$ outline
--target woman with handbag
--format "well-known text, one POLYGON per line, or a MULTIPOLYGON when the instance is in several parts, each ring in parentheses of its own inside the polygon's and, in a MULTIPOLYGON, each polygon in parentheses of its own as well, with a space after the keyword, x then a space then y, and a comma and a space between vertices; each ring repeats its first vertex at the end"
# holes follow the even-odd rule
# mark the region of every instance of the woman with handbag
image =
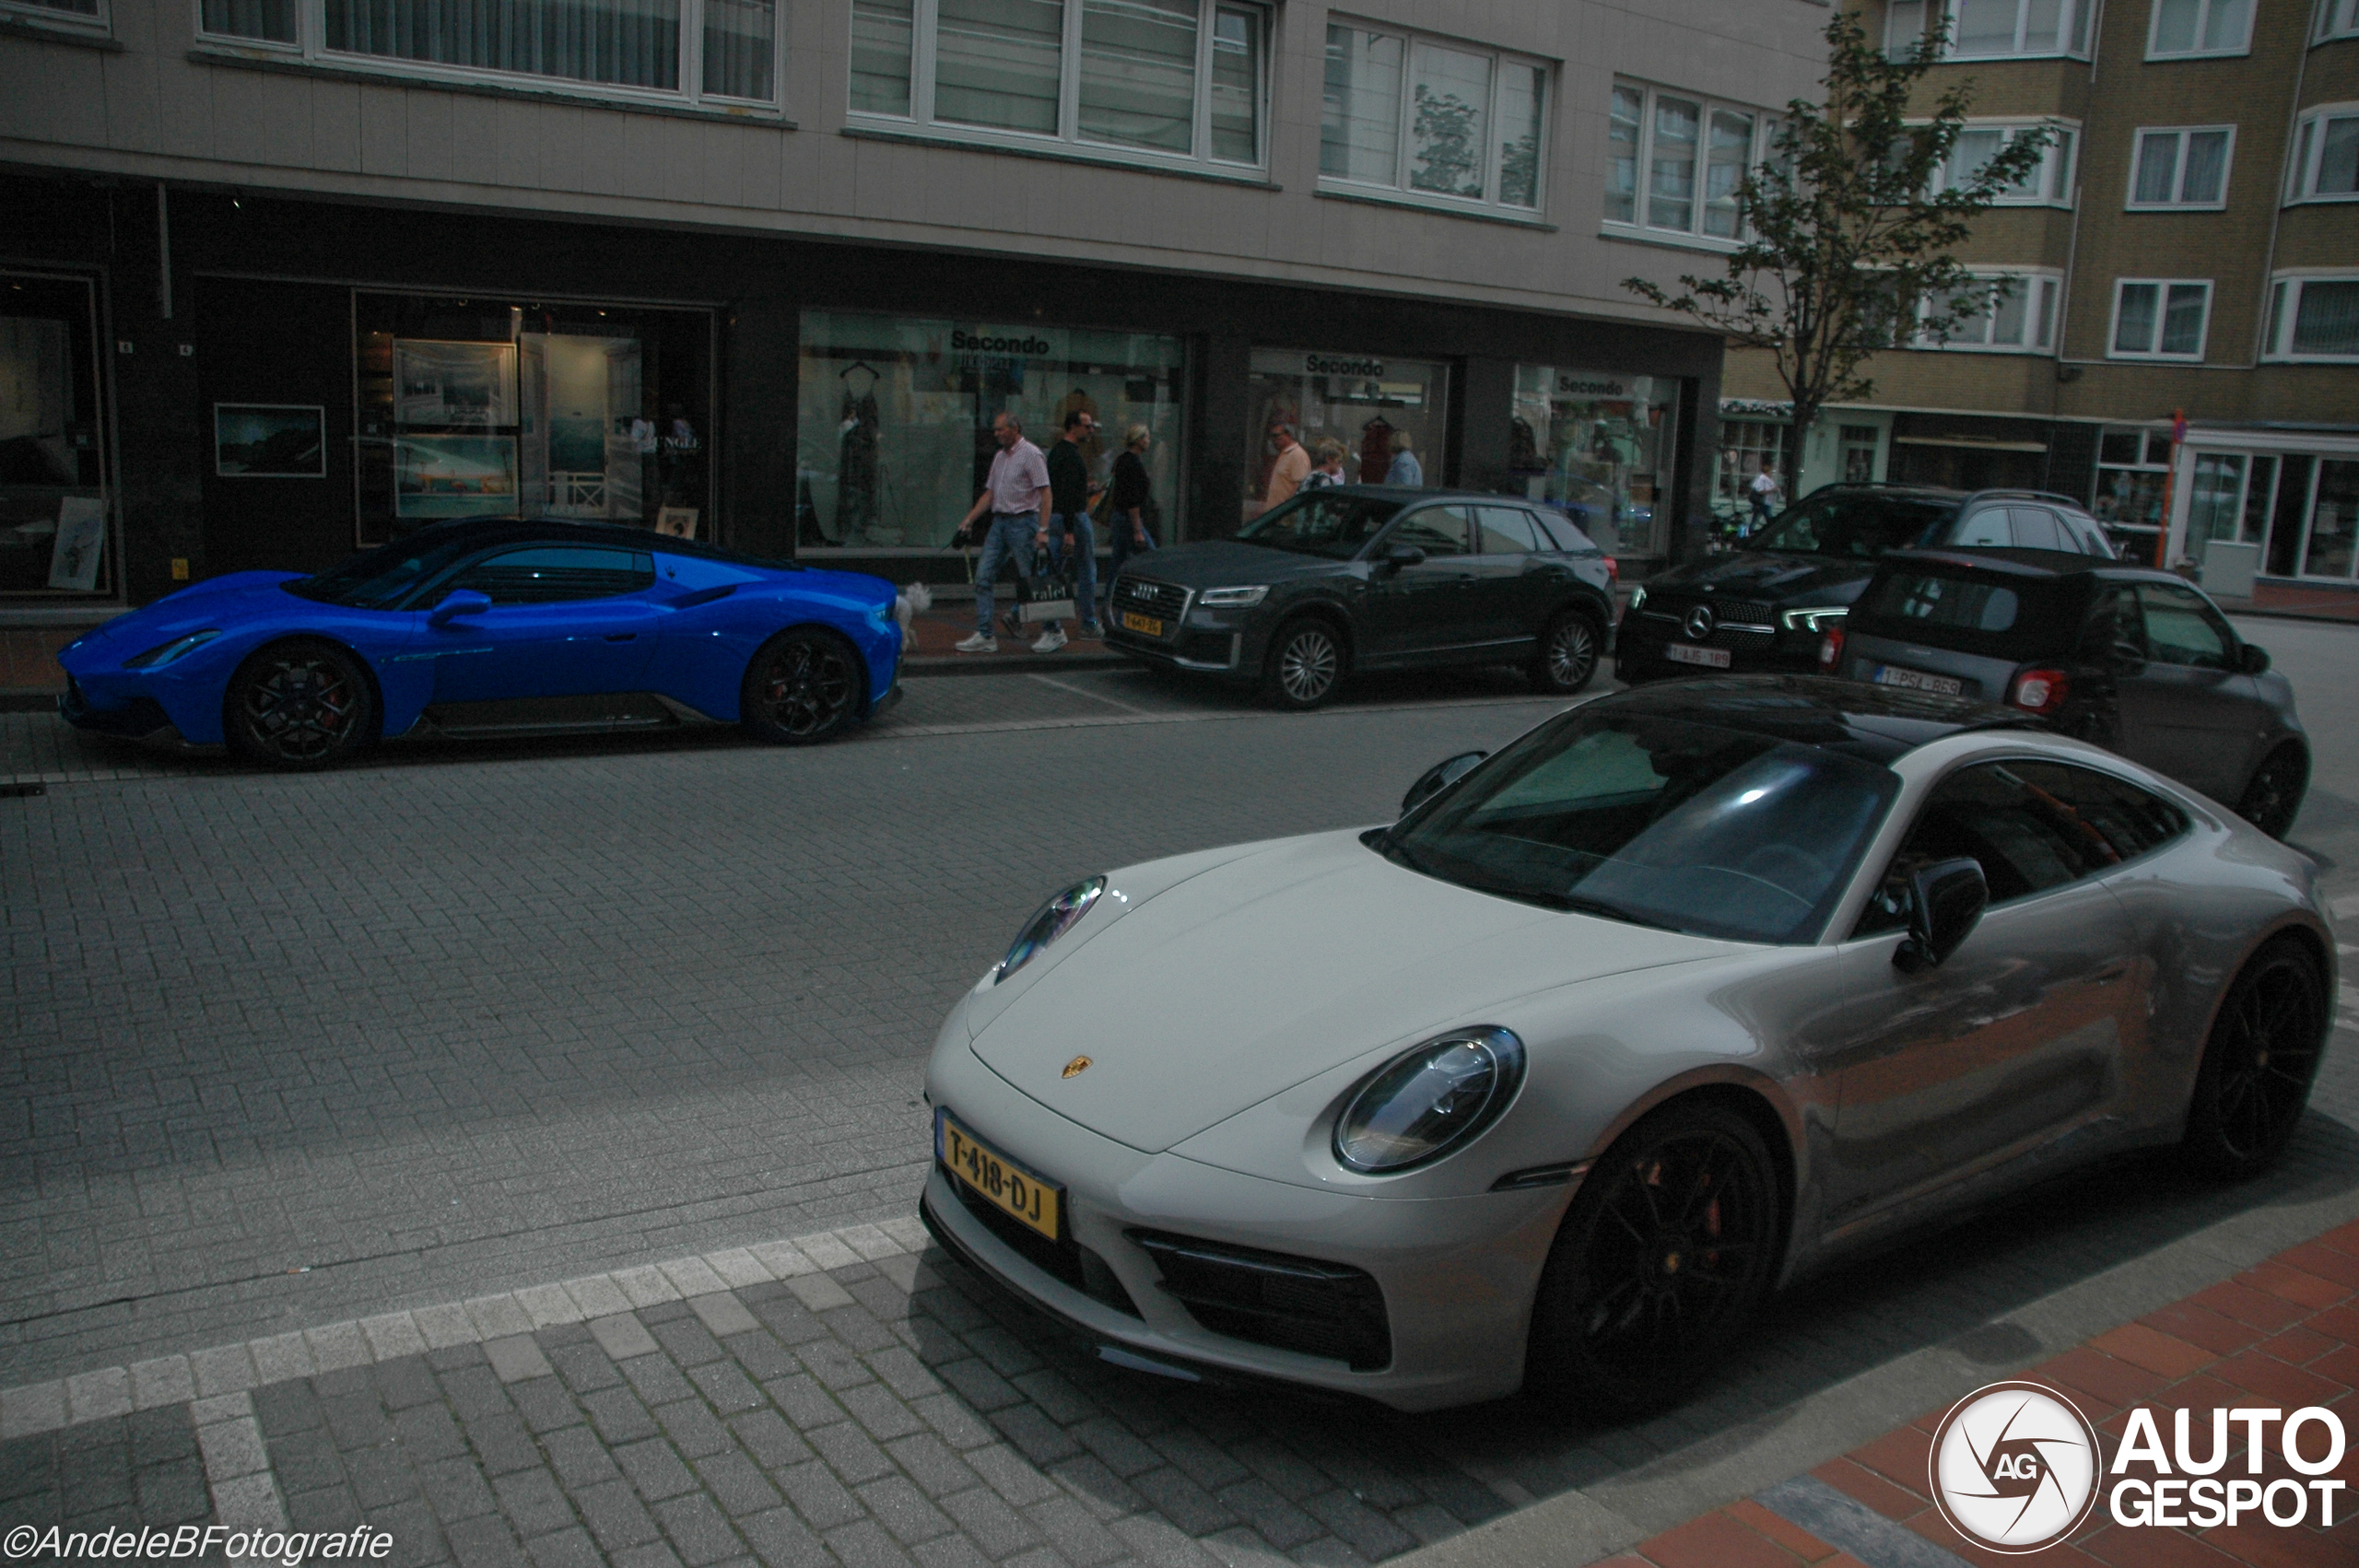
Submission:
POLYGON ((1108 496, 1108 530, 1110 546, 1109 583, 1121 576, 1127 557, 1156 548, 1156 542, 1147 528, 1144 510, 1151 501, 1151 485, 1144 458, 1152 442, 1148 426, 1135 423, 1127 429, 1124 450, 1115 457, 1108 496))

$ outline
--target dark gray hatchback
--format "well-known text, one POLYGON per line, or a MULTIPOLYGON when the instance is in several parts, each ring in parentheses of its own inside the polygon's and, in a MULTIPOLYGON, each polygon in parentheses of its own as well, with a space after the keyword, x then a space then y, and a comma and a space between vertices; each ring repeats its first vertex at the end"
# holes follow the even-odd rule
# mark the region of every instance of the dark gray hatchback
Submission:
POLYGON ((1843 626, 1826 632, 1821 657, 1828 671, 1880 685, 1996 701, 2047 719, 2057 729, 2118 753, 2225 803, 2272 837, 2284 837, 2299 811, 2309 774, 2309 752, 2288 681, 2270 669, 2266 651, 2242 640, 2208 597, 2179 578, 2155 569, 2047 550, 1908 550, 1884 556, 1843 626))
POLYGON ((1345 485, 1301 493, 1248 524, 1235 539, 1183 545, 1131 557, 1109 591, 1108 646, 1156 665, 1262 684, 1280 706, 1309 708, 1325 701, 1354 671, 1492 664, 1521 664, 1541 691, 1570 695, 1589 684, 1605 649, 1613 620, 1610 559, 1562 514, 1514 497, 1345 485))

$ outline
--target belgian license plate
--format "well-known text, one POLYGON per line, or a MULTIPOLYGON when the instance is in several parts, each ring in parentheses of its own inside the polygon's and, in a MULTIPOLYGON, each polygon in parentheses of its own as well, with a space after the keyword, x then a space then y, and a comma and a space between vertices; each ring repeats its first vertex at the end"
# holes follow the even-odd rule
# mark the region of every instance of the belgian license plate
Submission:
POLYGON ((1729 669, 1731 665, 1731 654, 1729 650, 1678 643, 1666 644, 1664 654, 1671 661, 1718 669, 1729 669))
POLYGON ((1870 680, 1874 684, 1951 696, 1962 695, 1964 684, 1961 679, 1938 675, 1905 668, 1878 664, 1874 667, 1870 680))
POLYGON ((936 1111, 936 1156, 954 1178, 1019 1222, 1054 1242, 1061 1238, 1061 1212, 1064 1189, 1044 1180, 971 1136, 945 1110, 936 1111))
POLYGON ((1164 635, 1164 623, 1160 619, 1134 613, 1124 612, 1120 620, 1124 629, 1159 638, 1164 635))

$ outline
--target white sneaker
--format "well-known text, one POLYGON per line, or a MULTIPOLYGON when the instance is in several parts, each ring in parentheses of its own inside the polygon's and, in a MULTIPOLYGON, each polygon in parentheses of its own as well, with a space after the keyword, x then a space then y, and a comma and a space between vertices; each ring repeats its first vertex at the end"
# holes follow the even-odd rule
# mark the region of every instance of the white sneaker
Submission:
POLYGON ((1032 644, 1032 651, 1040 654, 1047 654, 1065 648, 1068 638, 1060 627, 1052 627, 1043 633, 1039 638, 1032 644))
POLYGON ((994 638, 986 633, 977 632, 955 645, 958 653, 995 653, 998 649, 998 643, 994 638))

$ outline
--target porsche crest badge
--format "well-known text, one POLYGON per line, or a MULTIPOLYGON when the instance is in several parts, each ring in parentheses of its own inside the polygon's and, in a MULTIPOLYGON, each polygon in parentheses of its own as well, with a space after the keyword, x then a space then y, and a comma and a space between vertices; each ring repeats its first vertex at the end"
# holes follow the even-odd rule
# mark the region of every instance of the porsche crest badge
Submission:
POLYGON ((1061 1076, 1064 1079, 1071 1079, 1080 1074, 1093 1065, 1092 1059, 1086 1055, 1074 1057, 1063 1068, 1061 1076))

